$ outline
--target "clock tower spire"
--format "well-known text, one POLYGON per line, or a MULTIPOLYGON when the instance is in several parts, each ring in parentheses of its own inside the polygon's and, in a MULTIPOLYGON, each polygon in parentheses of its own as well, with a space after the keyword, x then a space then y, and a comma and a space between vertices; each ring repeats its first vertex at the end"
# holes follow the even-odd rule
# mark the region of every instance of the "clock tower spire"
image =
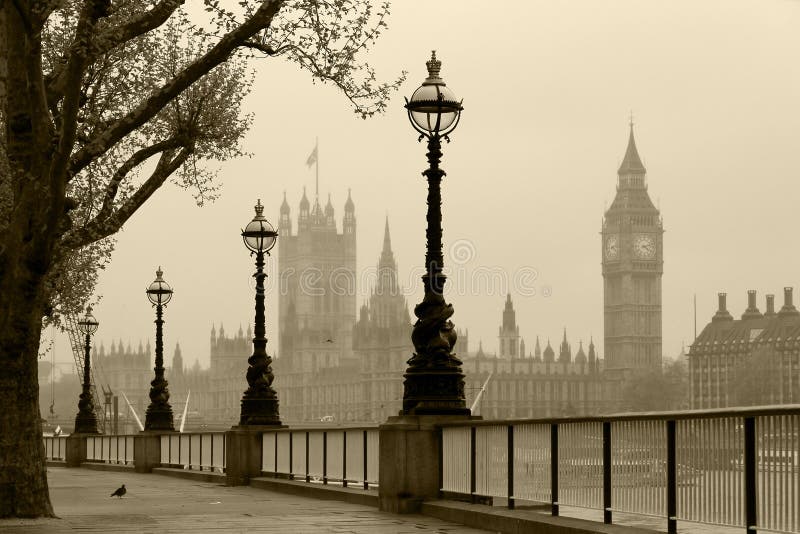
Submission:
POLYGON ((631 120, 627 148, 618 172, 616 195, 609 209, 605 212, 601 233, 602 272, 604 283, 604 335, 605 369, 624 380, 634 371, 660 367, 662 356, 662 309, 661 280, 663 272, 663 228, 660 213, 649 197, 646 171, 638 152, 631 120))

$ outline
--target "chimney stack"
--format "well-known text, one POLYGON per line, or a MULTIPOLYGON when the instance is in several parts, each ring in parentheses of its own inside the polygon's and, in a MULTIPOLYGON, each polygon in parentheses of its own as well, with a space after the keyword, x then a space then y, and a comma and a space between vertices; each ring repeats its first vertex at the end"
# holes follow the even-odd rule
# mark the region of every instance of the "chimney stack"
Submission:
POLYGON ((765 317, 771 317, 775 315, 774 301, 775 295, 773 294, 766 294, 766 308, 765 317))
POLYGON ((755 319, 763 317, 757 307, 756 298, 756 290, 748 290, 748 306, 742 317, 743 320, 748 319, 755 319))
POLYGON ((800 315, 800 310, 799 312, 793 303, 793 287, 784 287, 784 304, 779 313, 779 315, 783 316, 788 315, 800 315))
POLYGON ((733 320, 733 318, 727 310, 726 305, 726 293, 722 292, 718 293, 718 297, 719 307, 716 313, 712 319, 713 322, 733 320))

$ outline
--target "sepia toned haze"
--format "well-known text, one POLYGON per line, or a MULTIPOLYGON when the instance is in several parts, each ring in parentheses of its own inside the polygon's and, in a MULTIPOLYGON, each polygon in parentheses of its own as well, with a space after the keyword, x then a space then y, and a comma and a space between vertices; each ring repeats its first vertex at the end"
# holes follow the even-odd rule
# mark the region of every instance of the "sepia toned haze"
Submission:
MULTIPOLYGON (((93 312, 101 324, 95 340, 107 346, 120 339, 134 346, 154 337, 154 314, 144 292, 159 265, 176 292, 165 313, 165 358, 168 365, 178 341, 187 365, 208 365, 210 327, 222 323, 229 334, 253 322, 254 264, 239 236, 260 197, 267 217, 276 225, 284 190, 295 222, 304 186, 313 203, 315 172, 304 164, 319 137, 320 202, 331 197, 339 230, 349 188, 352 192, 357 222, 358 272, 374 269, 381 249, 385 216, 389 216, 392 244, 411 309, 421 298, 420 272, 425 251, 425 148, 409 124, 402 103, 426 77, 425 62, 436 48, 446 83, 464 102, 462 121, 443 148, 443 218, 446 268, 451 271, 447 299, 455 306, 454 324, 468 331, 473 351, 481 339, 487 352, 495 352, 505 293, 512 293, 521 335, 531 349, 535 338, 559 340, 565 326, 573 343, 593 335, 602 352, 603 314, 600 229, 605 207, 614 198, 617 170, 625 152, 631 112, 639 152, 648 172, 649 193, 664 219, 663 351, 672 358, 694 337, 693 297, 696 293, 699 328, 715 312, 717 291, 728 292, 728 307, 736 317, 745 310, 747 289, 757 289, 762 312, 765 293, 776 293, 779 306, 783 286, 800 286, 800 252, 793 236, 800 193, 800 2, 781 0, 657 0, 504 1, 492 9, 479 2, 401 0, 394 2, 388 29, 367 57, 382 78, 390 79, 407 69, 408 80, 383 116, 362 121, 335 88, 312 83, 309 75, 279 58, 255 61, 255 86, 244 107, 255 116, 244 146, 253 156, 221 165, 222 197, 201 209, 178 187, 166 185, 123 227, 111 265, 101 276, 98 291, 104 297, 93 312), (509 283, 472 284, 488 273, 509 283)), ((268 259, 267 333, 269 353, 278 353, 276 259, 268 259)), ((64 337, 56 341, 57 360, 72 361, 64 337)))

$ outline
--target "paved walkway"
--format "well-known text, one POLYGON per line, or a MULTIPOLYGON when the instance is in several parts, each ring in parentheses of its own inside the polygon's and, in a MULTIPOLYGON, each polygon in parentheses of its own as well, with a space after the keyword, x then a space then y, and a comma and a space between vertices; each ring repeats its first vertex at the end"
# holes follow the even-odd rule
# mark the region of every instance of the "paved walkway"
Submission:
POLYGON ((48 467, 48 476, 51 499, 58 519, 16 520, 0 520, 0 531, 5 534, 81 532, 117 533, 122 532, 152 533, 203 532, 297 534, 309 533, 406 534, 432 533, 445 534, 479 534, 487 531, 470 528, 419 515, 400 516, 381 512, 371 507, 300 497, 247 487, 233 487, 156 475, 48 467), (108 496, 124 482, 128 493, 121 499, 108 496))

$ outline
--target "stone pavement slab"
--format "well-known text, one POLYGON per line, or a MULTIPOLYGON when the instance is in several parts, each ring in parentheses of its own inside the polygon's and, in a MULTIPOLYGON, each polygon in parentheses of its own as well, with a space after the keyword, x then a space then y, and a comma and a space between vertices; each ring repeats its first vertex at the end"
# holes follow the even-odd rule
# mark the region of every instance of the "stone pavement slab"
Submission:
POLYGON ((52 504, 59 519, 0 520, 0 532, 7 534, 61 533, 66 532, 107 533, 128 532, 165 534, 186 532, 299 534, 312 533, 363 534, 476 534, 490 532, 467 527, 420 515, 399 516, 381 512, 372 507, 296 496, 243 486, 233 487, 156 475, 48 467, 48 479, 52 504), (122 498, 110 497, 111 493, 124 482, 128 493, 122 498))

